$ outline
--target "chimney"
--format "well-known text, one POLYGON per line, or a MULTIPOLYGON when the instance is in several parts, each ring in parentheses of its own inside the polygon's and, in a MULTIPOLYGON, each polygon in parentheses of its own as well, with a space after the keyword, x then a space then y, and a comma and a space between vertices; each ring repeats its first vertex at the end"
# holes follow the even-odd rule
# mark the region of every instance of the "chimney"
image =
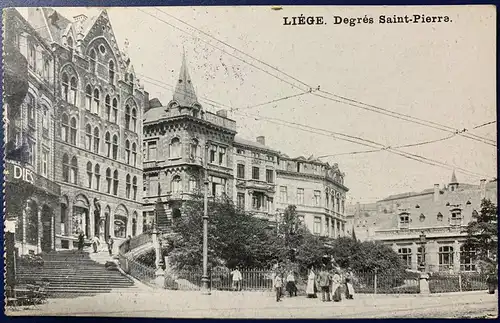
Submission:
POLYGON ((265 136, 258 136, 256 139, 256 141, 262 145, 265 145, 265 136))
POLYGON ((439 200, 440 190, 440 185, 438 184, 434 184, 434 202, 437 202, 439 200))
POLYGON ((222 117, 227 118, 227 111, 225 110, 218 110, 216 113, 217 115, 222 117))
POLYGON ((73 17, 74 21, 77 22, 82 22, 82 23, 87 20, 87 16, 84 14, 80 14, 78 15, 73 17))
POLYGON ((481 179, 480 182, 480 190, 481 202, 486 196, 486 179, 481 179))

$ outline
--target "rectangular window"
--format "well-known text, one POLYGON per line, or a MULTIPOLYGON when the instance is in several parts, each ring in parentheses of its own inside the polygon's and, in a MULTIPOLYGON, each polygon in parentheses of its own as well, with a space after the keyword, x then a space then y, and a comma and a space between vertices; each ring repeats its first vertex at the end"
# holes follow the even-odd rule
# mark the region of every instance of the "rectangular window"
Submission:
POLYGON ((287 188, 286 186, 281 186, 280 189, 280 202, 283 203, 288 203, 287 188))
POLYGON ((243 155, 245 152, 245 151, 241 149, 237 149, 237 154, 243 155))
POLYGON ((320 235, 321 233, 322 220, 321 217, 314 217, 314 221, 313 232, 315 235, 320 235))
POLYGON ((245 177, 245 165, 241 164, 237 164, 237 178, 244 179, 245 177))
POLYGON ((156 160, 157 158, 157 142, 155 141, 150 141, 152 142, 148 142, 148 157, 147 155, 148 160, 156 160))
POLYGON ((450 225, 455 226, 460 226, 462 222, 461 210, 453 210, 451 213, 450 221, 450 225))
POLYGON ((315 190, 314 193, 314 206, 321 206, 321 191, 315 190))
POLYGON ((216 158, 216 154, 217 148, 216 146, 211 146, 210 155, 210 163, 215 163, 216 158))
POLYGON ((304 189, 302 188, 298 188, 297 191, 297 204, 302 205, 304 204, 304 189))
POLYGON ((475 251, 472 249, 461 247, 460 250, 460 270, 463 271, 476 271, 476 266, 474 261, 475 257, 475 251))
POLYGON ((406 267, 407 269, 411 269, 412 267, 412 253, 411 248, 399 248, 398 251, 399 256, 403 263, 406 267))
POLYGON ((219 147, 219 165, 221 165, 225 166, 226 164, 226 148, 219 147))
POLYGON ((238 208, 242 209, 243 211, 245 208, 245 194, 243 193, 237 193, 237 204, 238 208))
POLYGON ((252 167, 252 179, 257 180, 259 180, 259 168, 257 167, 252 167))
POLYGON ((266 172, 266 179, 267 183, 272 183, 274 182, 274 178, 273 173, 274 173, 272 169, 267 169, 266 172))
POLYGON ((270 155, 267 155, 267 160, 273 162, 274 160, 274 156, 270 155))
POLYGON ((49 154, 48 150, 44 149, 43 148, 42 155, 42 175, 46 177, 47 177, 48 173, 48 164, 49 154))
POLYGON ((157 196, 158 194, 158 182, 159 178, 158 175, 150 175, 149 178, 149 195, 152 196, 157 196))
POLYGON ((36 150, 36 146, 34 142, 32 140, 28 140, 29 155, 28 162, 29 164, 34 165, 35 165, 36 158, 35 154, 36 150))

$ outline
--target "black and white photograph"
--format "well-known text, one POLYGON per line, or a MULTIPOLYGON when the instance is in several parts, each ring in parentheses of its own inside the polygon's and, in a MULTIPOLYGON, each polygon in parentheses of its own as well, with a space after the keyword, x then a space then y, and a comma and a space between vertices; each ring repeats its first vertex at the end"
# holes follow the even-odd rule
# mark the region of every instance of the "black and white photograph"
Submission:
POLYGON ((4 153, 4 311, 7 316, 53 316, 187 318, 497 318, 498 298, 496 8, 489 6, 145 6, 139 7, 12 7, 2 9, 2 98, 4 153))

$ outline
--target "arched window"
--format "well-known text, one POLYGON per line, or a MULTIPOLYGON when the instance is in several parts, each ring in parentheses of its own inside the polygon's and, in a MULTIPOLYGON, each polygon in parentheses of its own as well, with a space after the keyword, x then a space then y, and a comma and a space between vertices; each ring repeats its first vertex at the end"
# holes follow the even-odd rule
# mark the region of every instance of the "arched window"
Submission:
POLYGON ((70 178, 70 182, 74 184, 77 184, 78 167, 77 158, 74 156, 71 160, 71 167, 70 178))
POLYGON ((62 139, 64 142, 68 142, 69 140, 69 135, 68 137, 69 131, 69 119, 67 115, 66 114, 62 114, 61 129, 61 135, 62 139))
POLYGON ((137 111, 134 107, 132 110, 132 128, 131 130, 135 132, 136 132, 137 118, 137 111))
POLYGON ((170 158, 176 158, 180 157, 181 153, 180 151, 181 145, 180 147, 180 142, 179 138, 174 138, 171 140, 170 147, 170 158))
POLYGON ((93 110, 94 113, 99 114, 100 106, 99 90, 98 89, 94 89, 93 96, 94 103, 93 110))
POLYGON ((111 100, 109 95, 106 95, 105 100, 105 106, 106 120, 109 121, 110 121, 111 113, 111 100))
POLYGON ((64 100, 68 102, 70 102, 69 97, 69 89, 70 85, 69 82, 69 78, 67 74, 63 72, 62 77, 62 95, 64 100))
POLYGON ((63 155, 62 164, 62 178, 64 182, 69 182, 69 166, 70 168, 69 162, 69 158, 67 154, 65 154, 63 155))
POLYGON ((129 75, 129 81, 132 85, 134 82, 134 76, 131 72, 129 75))
POLYGON ((29 124, 34 125, 35 125, 35 97, 30 93, 28 93, 27 98, 27 104, 28 116, 28 120, 29 124))
POLYGON ((50 63, 48 59, 44 59, 43 71, 43 75, 44 79, 50 82, 50 63))
POLYGON ((110 194, 111 194, 112 180, 111 173, 111 169, 109 168, 107 168, 106 173, 107 189, 107 193, 110 194))
POLYGON ((74 77, 71 77, 70 85, 70 89, 69 102, 74 105, 76 105, 77 91, 78 83, 76 77, 72 76, 74 77))
POLYGON ((112 85, 114 82, 115 73, 114 66, 114 62, 112 61, 109 62, 108 71, 109 77, 109 81, 112 85))
POLYGON ((70 142, 71 144, 76 145, 77 140, 77 122, 75 117, 72 117, 70 123, 70 142))
POLYGON ((129 199, 130 199, 131 187, 131 179, 130 174, 127 174, 126 179, 126 198, 129 199))
POLYGON ((92 182, 93 172, 92 163, 89 161, 87 164, 87 172, 88 184, 88 188, 92 188, 92 182))
POLYGON ((190 157, 192 161, 198 160, 199 156, 199 152, 198 145, 199 147, 199 142, 197 139, 193 139, 191 143, 190 150, 190 157))
POLYGON ((91 150, 92 144, 92 130, 90 124, 88 124, 86 125, 85 138, 85 149, 89 151, 91 150))
POLYGON ((113 153, 112 158, 115 160, 117 160, 118 154, 118 136, 115 134, 113 137, 113 153))
POLYGON ((91 111, 92 99, 92 90, 90 85, 87 85, 85 91, 85 106, 86 110, 91 111))
POLYGON ((100 153, 99 152, 100 136, 99 129, 100 128, 96 127, 94 129, 94 137, 93 152, 96 154, 100 153))
POLYGON ((133 178, 132 185, 133 193, 133 197, 132 195, 133 200, 136 200, 137 198, 137 177, 135 176, 133 178))
POLYGON ((67 40, 67 46, 71 49, 73 49, 74 44, 73 39, 70 35, 67 40))
POLYGON ((125 129, 130 130, 130 117, 131 119, 130 110, 130 106, 128 105, 126 105, 125 110, 125 129))
POLYGON ((118 101, 115 97, 112 102, 113 112, 113 122, 116 123, 117 123, 118 107, 118 101))
POLYGON ((106 132, 105 137, 106 152, 106 156, 109 158, 111 155, 111 140, 110 133, 108 132, 106 132))
POLYGON ((118 195, 118 183, 119 185, 118 176, 118 172, 119 171, 115 170, 113 176, 113 193, 114 195, 118 195))
POLYGON ((95 187, 94 187, 96 191, 99 191, 100 187, 100 168, 99 164, 96 164, 95 167, 94 171, 95 179, 95 187))
POLYGON ((96 53, 94 49, 91 49, 90 54, 90 72, 95 72, 96 70, 96 53))
POLYGON ((130 148, 130 144, 129 140, 126 140, 125 144, 126 158, 126 163, 129 164, 130 164, 130 155, 131 153, 130 148))
POLYGON ((181 192, 181 180, 180 176, 177 175, 173 177, 171 184, 171 188, 172 194, 175 194, 181 192))
POLYGON ((135 168, 136 167, 137 161, 137 147, 135 141, 132 145, 132 164, 135 168))
POLYGON ((454 252, 453 247, 449 246, 441 246, 443 247, 439 247, 439 269, 445 271, 450 269, 453 268, 454 260, 454 252))

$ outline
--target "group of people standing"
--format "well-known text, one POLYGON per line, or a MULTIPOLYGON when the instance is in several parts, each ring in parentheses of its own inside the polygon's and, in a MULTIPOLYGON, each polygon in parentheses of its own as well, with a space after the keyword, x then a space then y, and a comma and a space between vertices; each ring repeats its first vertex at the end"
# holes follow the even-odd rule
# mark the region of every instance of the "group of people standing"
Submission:
POLYGON ((342 285, 345 285, 345 295, 346 299, 354 299, 354 289, 352 284, 353 276, 351 270, 348 269, 343 280, 342 278, 340 270, 336 268, 331 271, 330 272, 324 264, 318 274, 315 273, 313 268, 310 269, 307 282, 306 293, 308 298, 317 298, 318 289, 321 294, 321 302, 329 301, 340 302, 342 299, 342 285))

